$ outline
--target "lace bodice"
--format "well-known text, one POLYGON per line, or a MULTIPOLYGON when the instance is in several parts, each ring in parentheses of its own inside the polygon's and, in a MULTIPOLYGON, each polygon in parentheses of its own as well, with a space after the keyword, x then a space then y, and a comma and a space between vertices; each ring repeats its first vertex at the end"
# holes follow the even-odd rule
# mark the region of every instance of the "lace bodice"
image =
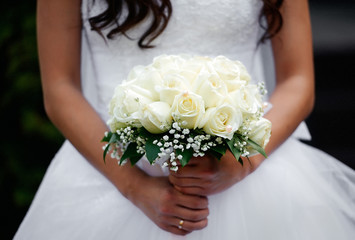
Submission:
MULTIPOLYGON (((136 65, 145 65, 150 63, 154 57, 163 54, 179 54, 184 53, 209 56, 224 55, 232 59, 241 60, 255 77, 260 64, 255 62, 256 47, 260 34, 260 29, 258 18, 262 4, 262 0, 226 0, 222 1, 208 0, 172 0, 173 10, 172 16, 166 29, 153 43, 156 48, 142 50, 137 45, 137 41, 130 40, 122 35, 105 43, 104 39, 91 29, 88 19, 102 12, 106 8, 103 0, 96 0, 94 5, 93 0, 84 0, 82 5, 83 25, 83 84, 85 88, 92 88, 87 91, 92 102, 93 94, 97 94, 96 102, 92 103, 106 120, 107 105, 112 95, 114 87, 127 76, 130 69, 136 65)), ((130 37, 137 39, 145 28, 147 23, 144 23, 128 32, 130 37)))

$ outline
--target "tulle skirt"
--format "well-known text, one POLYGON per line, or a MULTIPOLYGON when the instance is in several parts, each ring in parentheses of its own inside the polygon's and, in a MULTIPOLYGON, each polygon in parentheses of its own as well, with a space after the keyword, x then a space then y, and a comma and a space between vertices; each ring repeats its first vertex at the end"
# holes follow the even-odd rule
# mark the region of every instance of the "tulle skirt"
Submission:
POLYGON ((88 163, 67 140, 53 160, 30 208, 14 239, 61 239, 135 239, 154 240, 187 239, 200 240, 233 239, 244 240, 248 239, 287 240, 325 239, 334 240, 355 239, 355 172, 332 157, 291 137, 281 146, 253 173, 239 183, 221 193, 209 197, 209 205, 210 213, 207 227, 183 237, 166 232, 159 228, 126 198, 121 195, 111 183, 88 163))

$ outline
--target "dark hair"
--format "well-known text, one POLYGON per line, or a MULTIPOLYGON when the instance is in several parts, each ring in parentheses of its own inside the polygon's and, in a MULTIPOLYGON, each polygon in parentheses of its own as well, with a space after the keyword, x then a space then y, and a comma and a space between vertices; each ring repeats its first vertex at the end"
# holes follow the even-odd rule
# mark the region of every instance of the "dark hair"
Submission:
POLYGON ((283 23, 283 19, 279 9, 282 6, 283 0, 262 0, 264 4, 259 16, 259 23, 260 25, 265 31, 260 40, 260 42, 264 42, 264 41, 273 37, 281 30, 283 23), (268 24, 264 25, 263 17, 266 17, 267 21, 268 24))
MULTIPOLYGON (((152 12, 152 19, 150 24, 146 31, 142 35, 138 41, 139 48, 149 48, 154 47, 150 44, 163 32, 167 25, 172 13, 172 6, 170 0, 105 0, 107 4, 107 8, 100 14, 89 19, 92 30, 94 30, 104 37, 101 30, 113 26, 106 36, 109 40, 120 34, 130 38, 127 34, 128 30, 139 24, 152 12), (126 6, 128 10, 127 16, 123 16, 122 11, 126 6)), ((259 23, 265 32, 259 41, 263 42, 267 39, 271 38, 279 32, 282 26, 282 17, 279 10, 284 0, 262 0, 264 4, 259 17, 259 23), (266 26, 263 22, 264 15, 267 19, 268 23, 266 26)))

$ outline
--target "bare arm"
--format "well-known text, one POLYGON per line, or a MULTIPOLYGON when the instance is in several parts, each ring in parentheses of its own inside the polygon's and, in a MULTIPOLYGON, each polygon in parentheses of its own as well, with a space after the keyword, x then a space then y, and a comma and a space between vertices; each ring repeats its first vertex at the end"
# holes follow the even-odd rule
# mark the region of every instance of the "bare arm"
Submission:
POLYGON ((312 111, 314 103, 314 76, 313 55, 310 18, 307 0, 298 1, 286 0, 281 10, 284 21, 283 27, 278 35, 272 39, 272 43, 275 62, 276 80, 277 82, 275 90, 272 95, 270 100, 274 107, 267 116, 273 122, 273 133, 272 140, 268 146, 268 151, 270 152, 279 146, 309 114, 312 111))
POLYGON ((37 18, 38 44, 42 84, 44 95, 45 109, 50 119, 64 135, 90 163, 109 179, 120 192, 137 206, 162 229, 179 234, 186 234, 192 231, 206 226, 208 211, 206 198, 202 197, 184 195, 174 189, 166 178, 157 178, 149 177, 137 167, 124 166, 118 167, 116 160, 107 160, 105 165, 102 157, 103 151, 100 141, 107 127, 100 117, 83 96, 81 90, 80 63, 81 25, 80 0, 38 0, 37 18), (184 229, 178 229, 179 219, 185 219, 184 229))
MULTIPOLYGON (((102 160, 102 152, 100 140, 107 129, 105 124, 85 99, 81 93, 80 72, 80 52, 81 30, 80 1, 77 0, 67 1, 39 0, 38 5, 37 25, 39 56, 45 108, 48 115, 51 120, 71 143, 97 168, 109 178, 114 184, 117 180, 116 174, 127 175, 133 172, 141 176, 141 173, 134 168, 117 168, 111 167, 112 161, 108 161, 106 166, 102 160)), ((129 187, 117 183, 118 188, 127 196, 129 187)))
MULTIPOLYGON (((276 87, 269 101, 274 105, 272 109, 266 116, 272 123, 272 135, 269 143, 266 148, 268 156, 289 137, 301 122, 306 118, 313 108, 314 98, 314 80, 311 29, 308 5, 307 0, 285 0, 281 10, 284 22, 282 29, 272 40, 272 44, 275 61, 276 75, 276 87)), ((189 165, 179 170, 177 174, 171 172, 170 180, 180 191, 191 194, 210 195, 224 190, 244 178, 258 167, 264 159, 260 154, 251 158, 252 165, 249 165, 247 159, 243 167, 236 161, 231 153, 227 153, 220 162, 210 156, 206 156, 204 160, 198 159, 193 159, 189 165)))

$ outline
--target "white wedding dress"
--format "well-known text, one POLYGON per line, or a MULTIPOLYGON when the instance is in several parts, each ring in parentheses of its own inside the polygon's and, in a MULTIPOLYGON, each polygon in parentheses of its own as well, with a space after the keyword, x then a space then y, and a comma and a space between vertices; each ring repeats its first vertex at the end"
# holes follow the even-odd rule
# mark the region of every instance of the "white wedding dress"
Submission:
MULTIPOLYGON (((355 172, 327 154, 299 142, 297 138, 308 138, 309 134, 305 126, 301 125, 295 133, 281 146, 253 173, 239 183, 221 193, 209 197, 209 224, 205 229, 180 237, 164 231, 159 228, 128 200, 120 194, 110 182, 88 163, 85 159, 67 140, 51 163, 33 202, 15 237, 17 239, 51 240, 56 239, 125 239, 159 240, 178 239, 209 240, 223 239, 256 240, 266 239, 271 240, 327 240, 346 240, 355 239, 355 172)), ((104 120, 108 119, 107 106, 116 85, 125 78, 132 66, 149 64, 155 56, 163 54, 176 54, 185 53, 211 56, 222 55, 244 62, 255 81, 265 81, 269 89, 273 89, 272 66, 272 60, 268 46, 257 47, 257 42, 262 32, 258 22, 258 17, 263 2, 259 0, 173 0, 173 14, 168 26, 161 36, 154 42, 156 48, 143 50, 137 47, 137 42, 122 36, 106 42, 89 26, 88 17, 100 14, 105 7, 99 0, 93 5, 92 0, 83 0, 82 7, 83 28, 82 35, 82 81, 85 95, 104 120)), ((140 167, 153 176, 166 174, 158 166, 152 167, 142 161, 140 167)), ((143 32, 144 24, 129 32, 130 37, 137 38, 143 32)))

